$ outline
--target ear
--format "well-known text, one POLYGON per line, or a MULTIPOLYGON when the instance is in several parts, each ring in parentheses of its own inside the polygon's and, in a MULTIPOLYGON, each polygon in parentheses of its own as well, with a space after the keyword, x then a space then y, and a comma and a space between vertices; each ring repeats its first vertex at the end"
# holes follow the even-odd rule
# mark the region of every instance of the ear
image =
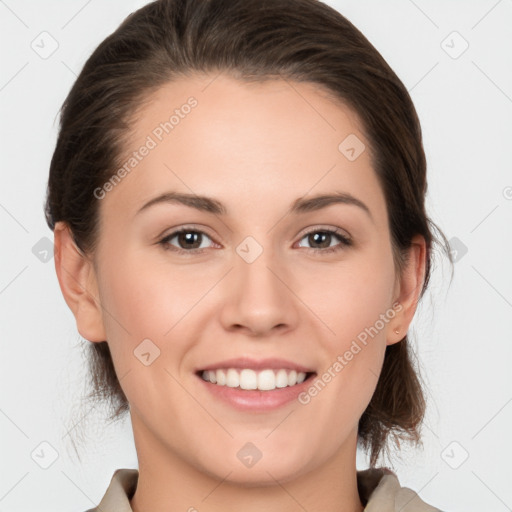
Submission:
POLYGON ((401 341, 405 337, 416 311, 419 298, 425 278, 426 262, 426 243, 424 237, 420 235, 417 235, 412 239, 406 264, 401 276, 398 277, 394 293, 395 300, 392 304, 399 303, 399 306, 394 308, 397 312, 394 318, 388 324, 389 329, 388 333, 387 346, 401 341), (394 331, 398 329, 398 334, 394 331))
POLYGON ((65 300, 75 317, 79 333, 84 338, 93 342, 106 341, 106 336, 102 318, 102 311, 99 299, 97 282, 95 270, 91 260, 76 246, 69 227, 65 222, 57 222, 54 231, 54 255, 55 267, 60 287, 65 300))

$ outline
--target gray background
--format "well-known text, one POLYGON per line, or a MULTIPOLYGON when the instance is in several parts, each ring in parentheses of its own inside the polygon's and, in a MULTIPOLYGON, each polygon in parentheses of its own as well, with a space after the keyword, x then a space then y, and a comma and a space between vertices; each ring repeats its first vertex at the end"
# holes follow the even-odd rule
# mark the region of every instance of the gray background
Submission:
MULTIPOLYGON (((416 490, 424 500, 446 511, 512 511, 510 473, 512 408, 510 319, 512 311, 511 233, 512 217, 512 0, 448 1, 435 0, 351 1, 326 1, 351 20, 379 50, 410 91, 422 123, 429 173, 428 212, 449 238, 456 253, 455 276, 449 287, 450 270, 443 256, 437 255, 430 291, 423 299, 411 330, 427 390, 428 406, 422 449, 416 451, 404 445, 401 457, 392 459, 402 484, 416 490)), ((53 235, 44 222, 43 203, 49 163, 56 139, 58 110, 89 53, 131 12, 147 2, 87 0, 47 1, 0 0, 1 76, 0 80, 1 158, 0 215, 2 245, 0 284, 1 387, 0 406, 1 452, 0 511, 83 511, 99 502, 116 468, 138 466, 129 423, 107 426, 101 411, 81 402, 85 367, 74 319, 60 294, 51 251, 53 235), (78 458, 70 432, 82 438, 78 458)), ((366 457, 358 453, 358 469, 366 467, 366 457)))

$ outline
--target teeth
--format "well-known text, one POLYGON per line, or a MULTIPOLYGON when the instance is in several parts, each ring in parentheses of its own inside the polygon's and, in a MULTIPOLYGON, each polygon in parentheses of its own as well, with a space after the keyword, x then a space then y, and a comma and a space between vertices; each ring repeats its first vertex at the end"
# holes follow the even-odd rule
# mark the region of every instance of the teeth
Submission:
POLYGON ((214 384, 247 390, 272 390, 302 383, 306 377, 306 373, 282 369, 277 370, 267 369, 257 372, 251 369, 245 369, 239 370, 232 368, 226 370, 222 369, 217 370, 203 371, 202 376, 203 380, 214 384))

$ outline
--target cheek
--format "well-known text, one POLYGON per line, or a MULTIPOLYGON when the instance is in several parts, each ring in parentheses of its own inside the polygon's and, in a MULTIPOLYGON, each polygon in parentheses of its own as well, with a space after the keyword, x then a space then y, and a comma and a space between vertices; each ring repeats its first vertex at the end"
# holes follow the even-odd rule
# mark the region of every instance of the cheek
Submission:
MULTIPOLYGON (((349 342, 367 329, 372 327, 391 308, 394 281, 395 277, 392 257, 386 253, 375 250, 360 257, 357 255, 339 265, 333 266, 328 269, 320 267, 308 273, 307 279, 303 281, 299 295, 322 322, 325 328, 325 339, 333 349, 341 350, 349 342)), ((383 324, 378 322, 379 330, 385 330, 383 324)))
POLYGON ((140 342, 144 338, 154 338, 155 342, 163 339, 165 334, 172 329, 176 322, 190 310, 194 299, 197 295, 194 290, 200 285, 195 280, 185 279, 182 273, 147 265, 139 265, 134 260, 132 264, 125 260, 122 267, 118 266, 110 272, 103 288, 102 301, 109 313, 105 317, 107 333, 112 335, 111 340, 116 343, 119 338, 125 339, 129 338, 134 343, 140 342))
POLYGON ((321 337, 323 348, 327 356, 325 365, 317 378, 317 385, 308 391, 305 401, 318 394, 324 403, 336 403, 337 407, 330 412, 332 424, 338 429, 347 418, 359 418, 367 406, 376 387, 386 347, 386 341, 389 321, 396 315, 392 305, 392 295, 395 276, 392 257, 376 250, 373 255, 358 260, 327 275, 318 273, 312 281, 316 284, 310 287, 307 295, 310 301, 311 307, 326 326, 325 335, 321 337))
POLYGON ((133 355, 143 340, 151 340, 161 352, 161 357, 154 362, 166 366, 171 371, 175 371, 195 339, 191 334, 201 322, 201 300, 218 279, 217 272, 207 265, 171 265, 165 257, 149 259, 138 251, 126 249, 104 259, 100 291, 101 302, 104 307, 103 315, 106 333, 118 375, 122 375, 132 367, 139 369, 140 363, 133 355), (172 345, 172 357, 165 353, 165 348, 172 345))
POLYGON ((179 364, 189 347, 190 339, 183 335, 183 329, 187 324, 188 317, 198 299, 204 291, 204 281, 191 280, 190 275, 157 266, 144 264, 135 254, 130 258, 127 254, 119 265, 114 257, 106 262, 102 269, 103 280, 100 292, 106 333, 116 373, 119 378, 121 386, 131 405, 134 409, 160 407, 154 400, 162 393, 161 389, 167 389, 164 395, 174 396, 173 407, 184 407, 179 398, 185 400, 181 389, 170 375, 178 375, 179 364))

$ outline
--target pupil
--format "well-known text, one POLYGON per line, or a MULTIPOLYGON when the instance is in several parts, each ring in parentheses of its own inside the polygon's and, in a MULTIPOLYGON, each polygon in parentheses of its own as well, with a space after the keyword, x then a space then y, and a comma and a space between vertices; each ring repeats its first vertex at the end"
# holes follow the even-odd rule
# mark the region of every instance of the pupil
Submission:
MULTIPOLYGON (((186 246, 190 248, 198 241, 194 242, 194 237, 198 237, 200 233, 192 232, 186 232, 180 234, 180 244, 184 238, 185 243, 185 247, 186 246)), ((195 248, 197 247, 192 247, 195 248)))
MULTIPOLYGON (((310 235, 310 238, 314 238, 312 239, 315 240, 314 243, 322 243, 317 240, 316 240, 318 237, 329 238, 331 235, 327 233, 323 232, 318 232, 320 233, 315 233, 312 235, 310 235)), ((322 247, 328 247, 329 245, 329 243, 326 244, 324 240, 322 247)))

